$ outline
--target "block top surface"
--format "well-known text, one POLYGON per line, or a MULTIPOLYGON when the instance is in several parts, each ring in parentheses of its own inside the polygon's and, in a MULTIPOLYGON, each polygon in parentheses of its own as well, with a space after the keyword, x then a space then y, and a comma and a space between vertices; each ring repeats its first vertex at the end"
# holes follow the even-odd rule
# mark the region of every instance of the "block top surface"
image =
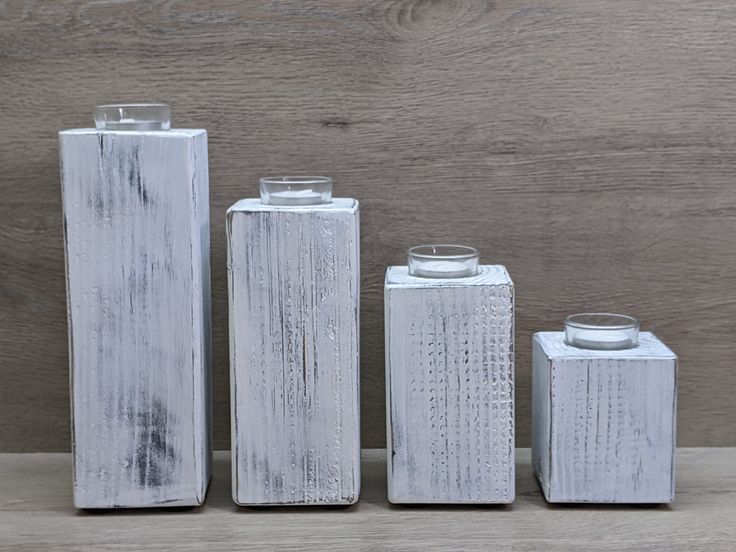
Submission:
POLYGON ((100 135, 140 136, 163 136, 186 137, 192 137, 208 133, 205 129, 181 129, 159 130, 102 130, 94 128, 81 128, 79 129, 73 129, 63 130, 59 132, 59 136, 100 135))
POLYGON ((389 266, 386 273, 385 284, 388 287, 402 288, 400 287, 420 288, 483 286, 514 286, 509 274, 504 265, 480 265, 478 274, 474 276, 461 278, 428 278, 409 275, 407 266, 389 266))
POLYGON ((625 359, 655 358, 676 359, 676 354, 651 332, 639 332, 639 345, 633 348, 620 350, 600 350, 584 349, 568 345, 565 341, 565 332, 559 331, 557 332, 538 332, 534 334, 533 339, 540 344, 548 358, 552 359, 559 358, 602 358, 625 359))
POLYGON ((357 212, 359 204, 357 200, 350 198, 333 198, 331 202, 326 204, 295 206, 268 205, 262 203, 260 198, 249 198, 242 199, 230 207, 227 212, 228 216, 234 213, 263 212, 274 212, 272 211, 299 213, 319 211, 338 211, 357 212))

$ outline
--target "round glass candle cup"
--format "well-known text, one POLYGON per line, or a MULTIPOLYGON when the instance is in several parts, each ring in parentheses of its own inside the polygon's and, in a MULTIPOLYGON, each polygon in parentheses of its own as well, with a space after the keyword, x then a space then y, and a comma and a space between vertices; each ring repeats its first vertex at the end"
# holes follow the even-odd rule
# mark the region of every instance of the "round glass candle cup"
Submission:
POLYGON ((169 130, 171 126, 171 107, 166 104, 150 103, 148 104, 113 104, 96 106, 94 113, 95 125, 98 130, 120 130, 124 131, 145 130, 169 130))
POLYGON ((260 192, 261 202, 266 205, 289 206, 302 206, 327 204, 332 201, 332 192, 333 182, 330 177, 290 177, 269 177, 260 179, 260 192))
POLYGON ((418 277, 442 279, 453 278, 463 278, 477 275, 479 268, 479 252, 475 248, 457 245, 425 245, 414 247, 408 250, 408 271, 410 275, 418 277))
POLYGON ((620 350, 632 348, 637 346, 640 323, 637 319, 626 315, 607 313, 582 313, 568 316, 565 321, 565 339, 568 345, 583 349, 600 350, 620 350))

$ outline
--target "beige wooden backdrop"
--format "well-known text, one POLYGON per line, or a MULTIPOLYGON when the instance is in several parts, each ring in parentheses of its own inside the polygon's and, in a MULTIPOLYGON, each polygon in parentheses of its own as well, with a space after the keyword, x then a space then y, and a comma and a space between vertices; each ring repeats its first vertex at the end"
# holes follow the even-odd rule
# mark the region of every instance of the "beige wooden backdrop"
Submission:
POLYGON ((636 314, 680 354, 679 445, 736 445, 736 4, 730 1, 596 0, 429 1, 413 0, 304 2, 166 1, 0 1, 0 450, 67 450, 69 445, 67 348, 57 129, 90 125, 93 105, 103 102, 169 100, 176 126, 206 127, 210 133, 216 447, 227 448, 229 435, 227 325, 224 212, 238 198, 255 195, 257 177, 268 174, 327 174, 335 178, 337 196, 356 196, 362 203, 362 422, 364 446, 384 443, 384 406, 382 288, 385 266, 404 262, 404 249, 420 242, 456 242, 480 247, 484 262, 507 264, 517 289, 517 443, 528 446, 530 426, 530 337, 533 330, 559 329, 565 313, 602 309, 636 314))

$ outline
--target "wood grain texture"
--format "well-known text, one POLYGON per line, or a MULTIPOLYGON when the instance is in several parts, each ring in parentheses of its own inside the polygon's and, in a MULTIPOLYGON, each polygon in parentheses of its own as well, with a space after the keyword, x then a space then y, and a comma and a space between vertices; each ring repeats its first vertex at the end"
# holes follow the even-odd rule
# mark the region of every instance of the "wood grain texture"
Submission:
POLYGON ((421 243, 466 243, 480 248, 483 263, 507 265, 516 283, 516 404, 518 445, 530 444, 531 335, 534 331, 562 329, 566 314, 594 310, 632 313, 670 345, 680 358, 678 443, 685 446, 736 446, 736 384, 732 362, 736 324, 736 7, 730 0, 536 0, 430 2, 421 0, 213 1, 6 0, 0 3, 0 192, 0 343, 3 384, 0 388, 0 450, 69 450, 66 332, 61 205, 58 184, 57 130, 91 124, 93 105, 109 101, 168 100, 173 104, 173 125, 208 129, 210 138, 215 424, 217 447, 229 447, 229 401, 225 210, 239 198, 257 196, 257 177, 269 174, 325 174, 335 178, 336 195, 360 199, 362 226, 362 433, 365 446, 383 446, 385 436, 383 278, 387 265, 403 264, 407 247, 421 243))
POLYGON ((71 504, 71 462, 68 454, 0 454, 0 547, 17 552, 80 551, 137 551, 179 550, 185 552, 207 550, 239 550, 282 551, 315 550, 347 552, 364 551, 477 551, 500 550, 559 552, 620 552, 632 550, 666 550, 674 552, 732 552, 736 531, 733 521, 736 504, 736 449, 678 449, 677 499, 675 504, 653 508, 616 505, 547 505, 533 476, 528 449, 517 449, 517 498, 512 506, 460 506, 404 507, 390 505, 386 499, 385 451, 372 449, 363 452, 364 489, 357 504, 348 508, 297 508, 247 509, 235 507, 230 496, 230 455, 226 452, 215 453, 213 480, 205 505, 199 508, 138 511, 130 510, 91 515, 76 512, 71 504))
POLYGON ((282 207, 261 204, 260 199, 241 200, 227 212, 232 412, 233 500, 243 505, 304 504, 351 504, 358 500, 360 487, 359 336, 359 222, 358 201, 338 198, 326 205, 282 207))
POLYGON ((532 436, 533 464, 546 498, 552 502, 636 503, 667 503, 674 500, 675 484, 674 466, 677 388, 677 356, 651 332, 641 332, 638 346, 632 349, 609 351, 580 349, 565 344, 564 332, 538 332, 533 337, 533 431, 532 436))
POLYGON ((116 132, 83 129, 60 132, 61 165, 68 276, 69 335, 74 451, 74 500, 77 507, 90 508, 195 505, 202 504, 209 480, 211 451, 209 382, 211 375, 210 329, 209 222, 206 132, 201 130, 141 131, 116 132))
POLYGON ((509 503, 514 501, 514 311, 513 284, 504 266, 482 265, 477 276, 454 279, 419 278, 409 275, 406 266, 388 267, 385 288, 387 408, 387 438, 389 446, 388 477, 388 496, 391 503, 509 503))

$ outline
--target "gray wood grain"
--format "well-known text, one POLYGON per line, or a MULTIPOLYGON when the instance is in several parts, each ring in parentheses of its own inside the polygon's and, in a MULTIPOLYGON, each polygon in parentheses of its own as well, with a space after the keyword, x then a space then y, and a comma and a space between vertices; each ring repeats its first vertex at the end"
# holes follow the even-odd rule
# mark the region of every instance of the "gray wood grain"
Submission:
POLYGON ((736 4, 727 0, 536 0, 431 2, 419 0, 298 2, 76 1, 15 1, 0 2, 0 248, 1 448, 5 450, 66 450, 70 444, 62 235, 56 130, 89 125, 95 103, 159 98, 173 103, 173 125, 208 128, 210 152, 216 445, 226 448, 229 438, 225 209, 240 198, 257 196, 257 178, 266 174, 311 173, 333 175, 339 195, 359 198, 362 212, 362 425, 365 445, 384 444, 383 275, 387 265, 404 263, 404 249, 425 242, 461 242, 481 248, 482 262, 505 264, 514 276, 517 295, 517 443, 529 444, 531 332, 561 329, 565 314, 590 310, 632 312, 674 349, 680 359, 678 442, 683 445, 736 445, 736 380, 731 359, 736 328, 736 192, 736 4))
POLYGON ((363 491, 359 503, 346 509, 289 507, 268 509, 238 508, 231 501, 229 452, 215 453, 213 481, 204 507, 187 510, 114 511, 103 514, 78 513, 71 504, 71 463, 69 454, 0 454, 0 547, 15 551, 63 551, 238 550, 415 551, 476 551, 498 550, 563 552, 582 551, 668 550, 675 552, 732 552, 736 531, 733 521, 736 504, 736 449, 678 449, 677 499, 672 505, 653 508, 618 506, 568 506, 546 504, 533 477, 528 449, 517 449, 517 498, 512 506, 401 507, 387 504, 384 450, 363 450, 363 491))

